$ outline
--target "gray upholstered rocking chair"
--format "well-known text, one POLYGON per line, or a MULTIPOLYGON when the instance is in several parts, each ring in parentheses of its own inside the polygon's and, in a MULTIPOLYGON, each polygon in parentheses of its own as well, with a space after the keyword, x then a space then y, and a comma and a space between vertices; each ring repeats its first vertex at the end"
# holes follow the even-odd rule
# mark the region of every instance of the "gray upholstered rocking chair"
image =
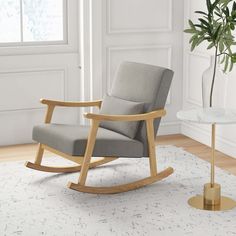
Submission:
POLYGON ((171 167, 157 173, 155 146, 155 138, 161 119, 166 113, 164 108, 173 76, 173 72, 171 70, 155 66, 130 62, 124 62, 121 65, 116 76, 110 95, 105 97, 103 101, 79 102, 73 102, 55 101, 42 99, 41 102, 47 105, 47 111, 44 125, 34 127, 33 132, 33 139, 39 143, 38 151, 34 163, 28 162, 25 165, 30 168, 42 171, 59 173, 62 172, 80 172, 79 183, 69 183, 68 187, 75 190, 88 193, 99 193, 106 194, 123 192, 136 189, 155 182, 167 177, 173 173, 173 169, 171 167), (98 166, 115 160, 122 157, 135 158, 149 157, 150 166, 150 177, 134 182, 122 185, 107 187, 99 187, 85 186, 88 170, 98 166), (72 107, 100 107, 99 114, 88 113, 83 116, 92 121, 91 127, 59 124, 50 124, 55 106, 72 107), (77 166, 69 167, 54 167, 44 166, 41 164, 43 155, 45 149, 72 161, 78 164, 77 166), (104 157, 95 161, 91 161, 92 157, 104 157))

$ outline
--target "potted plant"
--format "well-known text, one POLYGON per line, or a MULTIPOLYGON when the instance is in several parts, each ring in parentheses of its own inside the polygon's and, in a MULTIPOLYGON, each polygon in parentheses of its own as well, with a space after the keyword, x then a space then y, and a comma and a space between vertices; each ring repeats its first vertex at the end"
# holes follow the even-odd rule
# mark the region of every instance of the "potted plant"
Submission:
MULTIPOLYGON (((217 77, 219 77, 223 74, 232 71, 233 67, 236 62, 236 53, 234 53, 232 47, 236 45, 235 41, 235 37, 233 35, 233 31, 235 30, 236 22, 236 2, 232 0, 217 0, 213 1, 209 0, 206 0, 207 10, 206 12, 202 11, 196 11, 195 13, 199 15, 198 21, 194 23, 189 19, 189 28, 183 32, 191 34, 191 36, 189 43, 191 44, 191 51, 193 51, 196 47, 204 42, 207 42, 207 49, 210 50, 210 49, 214 51, 214 55, 212 57, 212 61, 211 66, 208 70, 203 73, 202 90, 203 94, 203 106, 206 107, 206 106, 211 107, 216 105, 213 102, 213 96, 217 77), (219 70, 222 68, 221 72, 219 70), (221 67, 218 65, 221 64, 221 67)), ((221 90, 224 90, 221 85, 221 90)))

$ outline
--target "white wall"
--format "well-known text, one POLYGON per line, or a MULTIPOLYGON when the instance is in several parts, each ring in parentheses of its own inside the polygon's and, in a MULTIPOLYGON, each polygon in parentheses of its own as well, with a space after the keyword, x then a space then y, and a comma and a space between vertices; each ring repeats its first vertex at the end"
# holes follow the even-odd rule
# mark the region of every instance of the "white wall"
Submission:
MULTIPOLYGON (((194 52, 190 52, 189 42, 189 35, 185 35, 184 40, 184 71, 183 94, 183 108, 187 109, 199 107, 202 105, 201 90, 201 80, 202 74, 205 69, 209 67, 211 51, 206 50, 205 45, 198 47, 194 52)), ((217 149, 227 154, 232 156, 236 156, 236 125, 227 125, 225 126, 217 126, 217 149)), ((200 125, 196 125, 188 123, 182 123, 182 133, 186 135, 203 143, 210 145, 210 139, 211 135, 209 126, 200 125)), ((205 10, 206 7, 205 0, 185 0, 185 4, 184 8, 185 14, 185 23, 186 25, 189 18, 196 21, 197 16, 193 11, 200 10, 205 10)), ((235 76, 236 78, 236 70, 229 74, 229 79, 227 95, 227 102, 226 106, 229 108, 236 109, 236 97, 235 93, 236 83, 235 76)))
POLYGON ((182 69, 183 33, 183 8, 184 4, 182 0, 175 1, 173 0, 102 0, 90 1, 82 0, 84 12, 84 31, 85 47, 84 70, 84 74, 82 78, 84 86, 80 88, 84 91, 82 99, 100 98, 109 91, 117 68, 123 60, 127 60, 146 63, 163 66, 174 70, 175 74, 167 106, 167 116, 163 119, 159 134, 180 133, 180 123, 176 117, 176 112, 182 108, 182 80, 183 74, 182 69))

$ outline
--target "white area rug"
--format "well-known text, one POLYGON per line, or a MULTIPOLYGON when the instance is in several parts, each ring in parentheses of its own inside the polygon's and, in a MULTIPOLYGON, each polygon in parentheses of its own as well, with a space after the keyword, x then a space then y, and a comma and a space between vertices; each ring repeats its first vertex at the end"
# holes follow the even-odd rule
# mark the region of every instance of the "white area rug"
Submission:
MULTIPOLYGON (((136 236, 140 235, 157 236, 187 235, 196 236, 204 235, 215 236, 236 235, 236 209, 226 212, 214 212, 202 211, 191 208, 187 203, 188 198, 196 194, 202 193, 204 183, 209 182, 209 164, 179 148, 171 146, 163 146, 158 148, 158 168, 162 169, 169 166, 174 167, 175 173, 165 180, 144 188, 131 192, 114 195, 93 195, 76 192, 66 188, 67 181, 77 181, 79 174, 52 174, 34 171, 24 167, 22 162, 0 164, 0 236, 12 235, 35 236, 41 235, 54 236, 75 236, 79 235, 94 236, 131 235, 136 236)), ((90 171, 88 184, 93 185, 108 185, 127 182, 147 176, 149 172, 148 159, 120 159, 114 162, 90 171)), ((217 182, 222 184, 222 191, 225 195, 236 199, 236 177, 217 168, 217 182)), ((49 159, 51 163, 60 164, 66 162, 61 159, 49 159)))

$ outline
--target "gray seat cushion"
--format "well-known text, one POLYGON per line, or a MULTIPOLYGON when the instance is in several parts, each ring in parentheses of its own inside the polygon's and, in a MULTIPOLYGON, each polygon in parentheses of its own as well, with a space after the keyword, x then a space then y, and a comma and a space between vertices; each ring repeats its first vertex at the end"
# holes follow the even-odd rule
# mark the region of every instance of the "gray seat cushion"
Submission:
MULTIPOLYGON (((115 115, 133 115, 142 113, 144 110, 144 105, 143 101, 142 103, 125 100, 119 98, 113 97, 107 95, 103 100, 102 105, 100 110, 100 114, 115 115)), ((124 122, 104 121, 100 123, 100 127, 102 127, 106 129, 112 130, 133 139, 136 135, 138 126, 140 122, 124 122)))
MULTIPOLYGON (((90 127, 88 126, 65 125, 61 124, 43 124, 45 125, 35 126, 33 130, 33 140, 46 145, 50 147, 58 150, 64 153, 75 156, 83 156, 85 152, 90 127)), ((99 127, 97 137, 93 154, 94 157, 112 156, 123 157, 143 157, 143 146, 142 142, 135 140, 129 138, 123 135, 110 130, 99 127)))

